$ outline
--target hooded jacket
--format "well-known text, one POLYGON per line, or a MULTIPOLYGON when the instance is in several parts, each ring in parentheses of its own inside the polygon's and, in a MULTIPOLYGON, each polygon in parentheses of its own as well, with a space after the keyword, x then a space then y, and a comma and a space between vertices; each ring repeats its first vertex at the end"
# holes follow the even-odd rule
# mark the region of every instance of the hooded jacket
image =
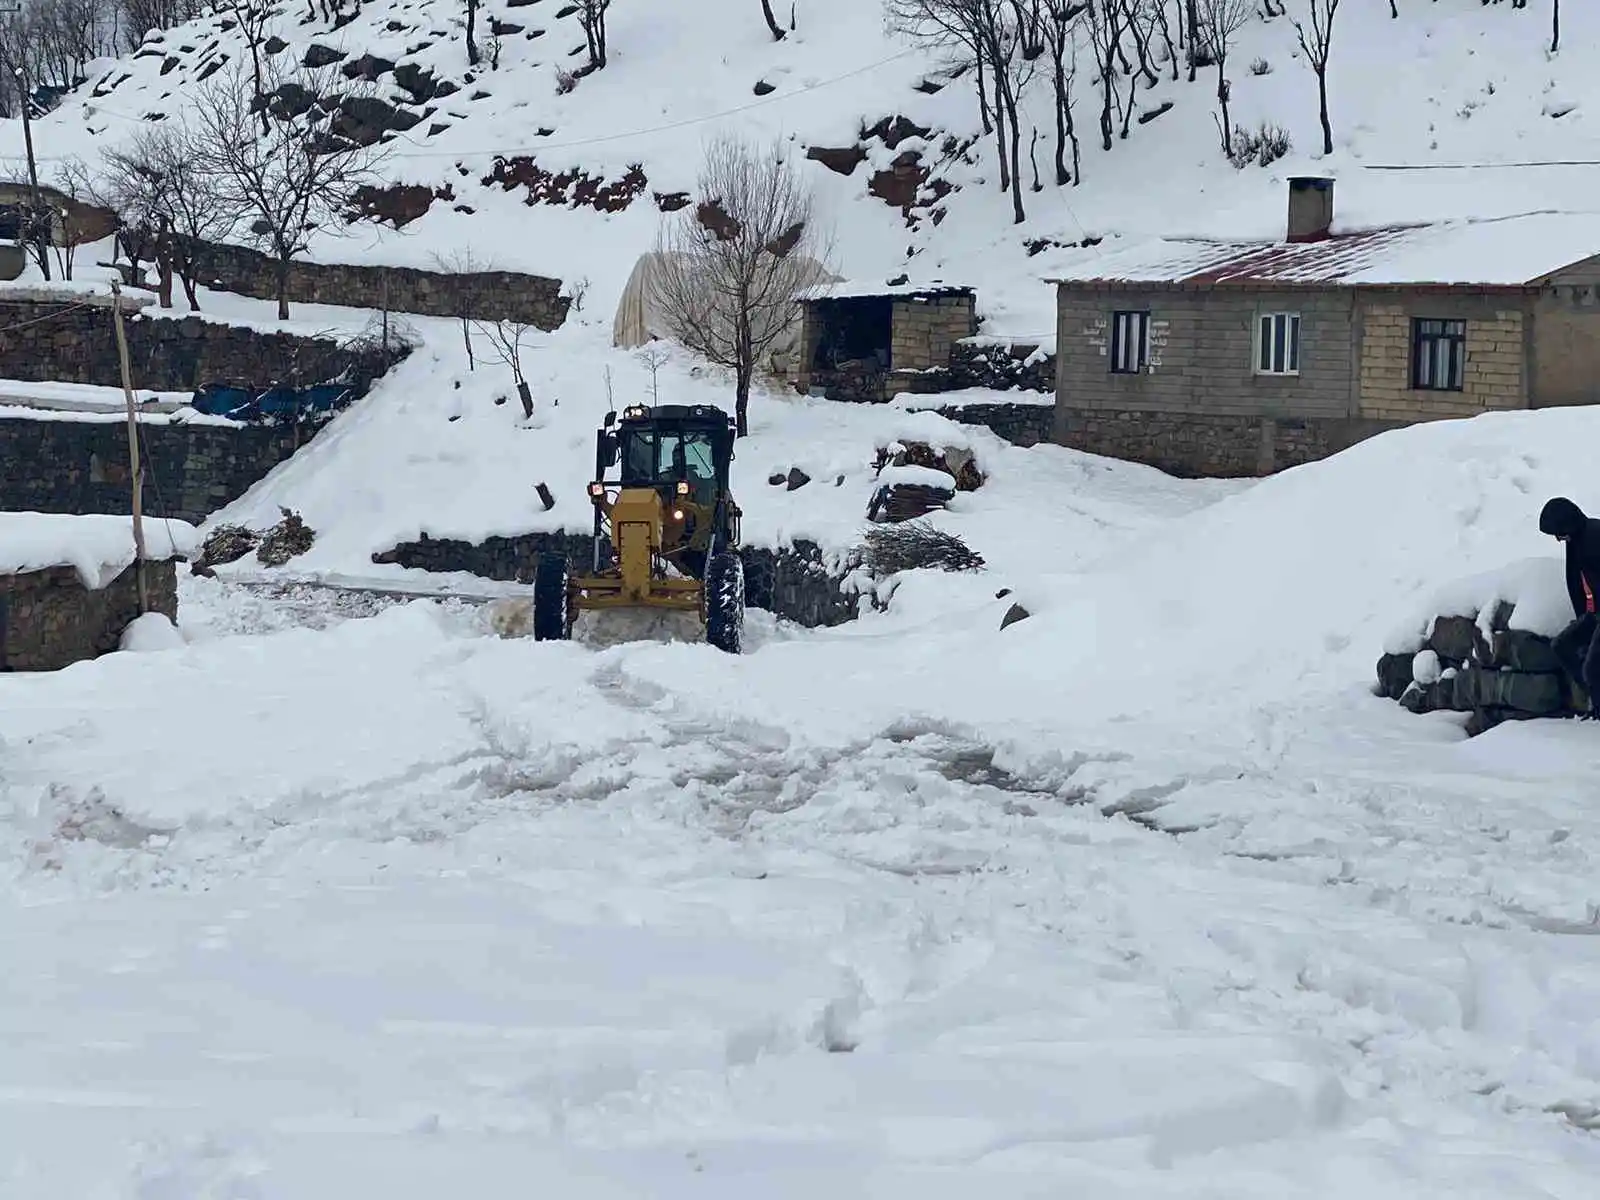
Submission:
POLYGON ((1548 502, 1540 514, 1540 531, 1548 535, 1566 538, 1566 583, 1575 614, 1579 616, 1600 614, 1600 520, 1591 519, 1570 499, 1559 497, 1548 502))

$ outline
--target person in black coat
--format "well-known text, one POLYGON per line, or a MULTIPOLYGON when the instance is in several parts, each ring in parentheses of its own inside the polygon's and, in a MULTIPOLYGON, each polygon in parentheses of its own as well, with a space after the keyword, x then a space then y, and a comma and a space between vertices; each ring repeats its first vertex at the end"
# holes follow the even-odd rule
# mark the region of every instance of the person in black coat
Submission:
POLYGON ((1586 720, 1600 719, 1600 614, 1596 600, 1600 593, 1600 520, 1590 518, 1570 499, 1558 497, 1545 504, 1540 516, 1540 531, 1564 543, 1566 559, 1566 583, 1576 618, 1554 639, 1553 650, 1571 679, 1582 686, 1590 699, 1586 720))

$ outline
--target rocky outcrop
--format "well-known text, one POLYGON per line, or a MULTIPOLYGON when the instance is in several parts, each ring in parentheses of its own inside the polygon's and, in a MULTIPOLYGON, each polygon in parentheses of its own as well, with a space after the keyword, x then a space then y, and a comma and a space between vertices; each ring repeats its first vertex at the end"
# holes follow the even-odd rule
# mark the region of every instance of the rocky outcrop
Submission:
POLYGON ((1466 728, 1475 735, 1504 721, 1572 715, 1585 709, 1585 697, 1567 681, 1547 638, 1531 631, 1510 628, 1513 605, 1499 602, 1492 610, 1474 616, 1456 615, 1438 617, 1418 645, 1383 654, 1377 664, 1377 691, 1417 714, 1444 711, 1471 714, 1466 728))

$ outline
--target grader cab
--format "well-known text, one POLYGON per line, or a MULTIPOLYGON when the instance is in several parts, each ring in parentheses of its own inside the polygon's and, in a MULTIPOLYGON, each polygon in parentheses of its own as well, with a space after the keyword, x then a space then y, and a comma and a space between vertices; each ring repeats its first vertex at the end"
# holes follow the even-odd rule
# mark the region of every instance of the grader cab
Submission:
POLYGON ((740 653, 744 610, 744 575, 738 550, 740 512, 728 488, 735 430, 734 420, 719 407, 696 406, 627 407, 621 415, 610 413, 597 436, 595 480, 588 487, 595 514, 591 558, 577 574, 566 555, 548 554, 540 560, 534 585, 534 633, 537 640, 567 639, 580 612, 627 609, 698 614, 706 642, 728 653, 740 653))

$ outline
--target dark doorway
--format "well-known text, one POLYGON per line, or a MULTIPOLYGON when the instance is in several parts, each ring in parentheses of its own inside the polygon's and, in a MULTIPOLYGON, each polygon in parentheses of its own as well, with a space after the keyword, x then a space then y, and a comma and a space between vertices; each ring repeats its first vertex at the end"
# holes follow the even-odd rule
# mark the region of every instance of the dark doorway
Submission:
POLYGON ((812 366, 814 371, 833 371, 855 364, 866 365, 879 371, 889 370, 892 339, 893 300, 888 297, 861 297, 817 302, 814 313, 820 329, 812 366))

